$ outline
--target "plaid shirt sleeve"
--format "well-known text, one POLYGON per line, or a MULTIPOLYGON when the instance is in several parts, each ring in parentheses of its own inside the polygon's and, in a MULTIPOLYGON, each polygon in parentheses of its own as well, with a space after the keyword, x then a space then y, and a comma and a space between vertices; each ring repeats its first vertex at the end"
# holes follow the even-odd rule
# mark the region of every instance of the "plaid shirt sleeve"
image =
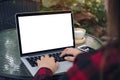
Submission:
POLYGON ((62 76, 60 80, 120 80, 120 56, 119 51, 118 53, 115 49, 111 49, 111 52, 108 57, 104 60, 103 59, 104 56, 103 51, 100 50, 95 53, 86 53, 78 55, 74 63, 73 67, 70 68, 67 73, 64 73, 66 74, 62 76), (103 67, 103 71, 101 75, 101 70, 103 67))
POLYGON ((52 76, 53 74, 51 70, 47 68, 43 67, 44 68, 40 68, 32 80, 52 80, 52 76))
POLYGON ((102 56, 102 54, 100 53, 95 54, 89 53, 85 53, 81 55, 78 55, 74 63, 73 67, 69 69, 65 76, 66 79, 69 80, 99 80, 100 78, 99 73, 100 67, 100 63, 102 56))

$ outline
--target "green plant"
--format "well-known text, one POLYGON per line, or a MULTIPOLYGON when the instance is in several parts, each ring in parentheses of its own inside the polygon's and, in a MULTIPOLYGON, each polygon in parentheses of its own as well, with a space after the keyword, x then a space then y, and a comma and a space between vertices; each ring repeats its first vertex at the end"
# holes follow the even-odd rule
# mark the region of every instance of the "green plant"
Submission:
POLYGON ((96 16, 96 18, 94 22, 94 24, 104 26, 106 22, 106 15, 104 7, 103 0, 84 0, 84 3, 82 3, 82 7, 84 8, 96 16))

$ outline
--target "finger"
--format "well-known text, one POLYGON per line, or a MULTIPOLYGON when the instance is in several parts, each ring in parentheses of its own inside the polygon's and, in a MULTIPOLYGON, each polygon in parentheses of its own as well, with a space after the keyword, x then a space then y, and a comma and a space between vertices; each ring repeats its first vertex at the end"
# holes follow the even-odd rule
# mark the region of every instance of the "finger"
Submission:
POLYGON ((39 63, 40 61, 41 60, 37 60, 36 63, 39 63))
POLYGON ((67 51, 67 53, 72 54, 73 50, 73 48, 69 48, 67 51))
POLYGON ((45 55, 45 58, 49 58, 49 55, 45 55))
POLYGON ((48 60, 48 59, 51 60, 55 60, 53 56, 49 57, 49 55, 45 55, 45 57, 44 58, 48 60))
POLYGON ((41 56, 41 60, 44 59, 44 56, 41 56))
POLYGON ((67 51, 67 52, 61 54, 60 57, 64 57, 65 55, 69 55, 74 56, 74 55, 71 51, 67 51))
POLYGON ((55 58, 52 56, 49 58, 55 61, 55 58))
POLYGON ((60 57, 62 57, 67 53, 64 52, 63 51, 60 55, 60 57))
POLYGON ((75 57, 69 57, 71 56, 63 58, 68 61, 74 61, 75 57))
POLYGON ((60 55, 60 57, 62 57, 67 54, 68 54, 69 48, 66 48, 60 55))

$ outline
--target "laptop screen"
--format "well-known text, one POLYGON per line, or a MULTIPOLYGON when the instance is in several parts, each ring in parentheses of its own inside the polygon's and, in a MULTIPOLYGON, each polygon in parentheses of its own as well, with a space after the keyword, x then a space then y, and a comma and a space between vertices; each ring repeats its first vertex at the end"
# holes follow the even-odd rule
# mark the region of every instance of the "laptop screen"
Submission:
POLYGON ((62 12, 64 13, 60 12, 61 13, 57 12, 59 13, 51 13, 46 14, 42 13, 42 14, 39 13, 30 15, 22 14, 17 14, 17 29, 19 33, 19 41, 22 55, 23 54, 28 54, 34 52, 44 51, 47 50, 63 48, 67 47, 74 46, 74 42, 73 31, 72 27, 73 27, 72 21, 72 17, 71 12, 62 12))

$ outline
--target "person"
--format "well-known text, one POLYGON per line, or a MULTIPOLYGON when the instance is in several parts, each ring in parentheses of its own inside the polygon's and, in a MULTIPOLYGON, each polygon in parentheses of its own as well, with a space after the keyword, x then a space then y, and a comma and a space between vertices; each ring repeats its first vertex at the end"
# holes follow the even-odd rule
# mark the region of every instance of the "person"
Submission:
MULTIPOLYGON (((107 10, 106 9, 107 17, 107 35, 108 37, 106 45, 104 45, 99 49, 96 52, 92 53, 84 53, 81 51, 75 48, 68 48, 64 50, 60 56, 62 57, 63 56, 67 54, 71 54, 74 56, 68 56, 64 58, 68 61, 73 61, 73 65, 65 74, 61 76, 58 80, 120 80, 120 45, 120 21, 120 0, 105 0, 105 6, 107 10)), ((41 57, 41 60, 38 60, 37 63, 40 68, 34 77, 33 80, 52 80, 53 78, 53 73, 58 69, 59 65, 54 59, 53 57, 50 57, 46 55, 45 57, 41 57)))

